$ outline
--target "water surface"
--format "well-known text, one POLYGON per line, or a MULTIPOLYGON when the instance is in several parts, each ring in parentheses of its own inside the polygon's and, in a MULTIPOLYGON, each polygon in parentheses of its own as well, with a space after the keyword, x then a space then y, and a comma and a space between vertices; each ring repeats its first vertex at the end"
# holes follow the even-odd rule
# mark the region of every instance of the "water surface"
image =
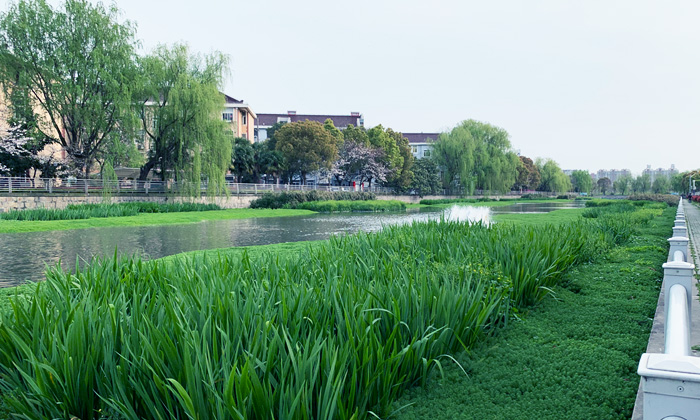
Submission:
POLYGON ((158 258, 188 251, 239 246, 263 245, 277 243, 326 239, 333 235, 353 233, 359 231, 372 232, 380 230, 382 226, 438 219, 443 216, 451 220, 490 223, 492 214, 515 213, 542 213, 558 209, 580 207, 578 203, 565 202, 561 203, 526 203, 494 208, 456 205, 444 210, 440 208, 424 208, 402 213, 355 213, 321 214, 288 217, 208 221, 191 224, 132 227, 107 227, 73 230, 23 233, 0 234, 0 287, 16 285, 26 280, 41 280, 47 265, 52 266, 60 263, 64 269, 74 269, 77 260, 82 265, 94 257, 113 256, 116 249, 120 255, 138 255, 147 259, 158 258))

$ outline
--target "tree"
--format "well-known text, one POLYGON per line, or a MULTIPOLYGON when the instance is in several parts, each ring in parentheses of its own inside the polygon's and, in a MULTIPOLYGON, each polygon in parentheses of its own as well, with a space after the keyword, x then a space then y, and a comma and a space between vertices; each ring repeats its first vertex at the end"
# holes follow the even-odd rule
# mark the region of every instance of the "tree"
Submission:
POLYGON ((421 197, 430 194, 437 194, 440 184, 439 170, 434 160, 430 158, 424 158, 422 159, 417 159, 413 167, 413 179, 408 188, 417 194, 421 197))
POLYGON ((270 146, 270 150, 274 150, 276 146, 276 137, 275 135, 278 130, 286 124, 286 122, 282 121, 284 122, 278 122, 274 124, 269 128, 267 130, 267 137, 266 141, 268 141, 270 146))
POLYGON ((587 171, 581 170, 576 170, 572 172, 570 177, 572 186, 575 192, 584 193, 590 193, 593 187, 593 183, 592 179, 590 175, 587 171))
POLYGON ((668 177, 661 175, 655 178, 652 184, 652 191, 657 194, 661 194, 670 192, 671 187, 671 183, 668 177))
MULTIPOLYGON (((145 180, 153 169, 157 167, 163 180, 173 178, 184 183, 197 184, 202 174, 196 167, 204 168, 204 174, 209 181, 209 193, 216 193, 224 190, 224 176, 231 163, 232 145, 230 132, 221 118, 221 111, 224 105, 224 98, 219 90, 228 71, 228 57, 216 52, 208 56, 192 55, 186 45, 179 44, 169 48, 160 45, 151 55, 140 59, 140 72, 142 79, 139 90, 136 94, 136 108, 144 134, 151 144, 147 159, 140 172, 140 179, 145 180)), ((194 186, 193 191, 199 190, 194 186)))
POLYGON ((687 178, 684 178, 685 173, 680 173, 672 176, 670 180, 671 186, 671 190, 677 193, 682 194, 687 192, 688 188, 687 178))
POLYGON ((597 187, 600 192, 604 195, 606 195, 609 190, 611 189, 612 185, 612 183, 610 179, 606 177, 603 177, 597 181, 597 187))
POLYGON ((384 129, 383 125, 378 125, 367 131, 368 140, 371 145, 376 148, 382 149, 386 160, 389 171, 387 178, 388 184, 398 190, 405 188, 411 182, 411 167, 413 163, 413 156, 407 139, 401 133, 393 131, 391 128, 384 129))
POLYGON ((271 141, 269 139, 262 142, 254 143, 253 145, 254 157, 254 164, 255 164, 253 173, 255 177, 256 181, 260 179, 261 175, 271 175, 279 182, 279 173, 284 167, 284 160, 280 151, 273 149, 271 141))
POLYGON ((385 182, 389 171, 384 156, 383 150, 349 140, 344 142, 343 146, 340 151, 338 160, 333 165, 331 173, 339 183, 348 183, 356 179, 360 184, 368 180, 370 187, 372 181, 385 182))
POLYGON ((368 145, 370 144, 369 137, 364 127, 355 127, 350 124, 347 128, 342 131, 343 135, 344 141, 352 141, 359 144, 368 145))
POLYGON ((323 127, 336 139, 339 147, 343 142, 344 140, 343 133, 337 128, 335 126, 332 119, 328 118, 324 121, 323 127))
POLYGON ((514 189, 519 190, 534 190, 540 185, 540 174, 538 168, 531 159, 520 155, 520 164, 517 169, 518 173, 516 177, 516 181, 514 185, 514 189))
POLYGON ((505 192, 515 184, 518 168, 521 163, 516 154, 512 151, 508 133, 503 129, 489 124, 473 120, 468 120, 463 122, 448 133, 443 133, 433 145, 433 152, 437 162, 443 168, 444 178, 443 182, 446 187, 461 185, 464 189, 465 194, 471 194, 476 189, 505 192))
MULTIPOLYGON (((52 9, 45 0, 21 0, 0 17, 0 78, 7 93, 15 89, 26 91, 32 106, 37 108, 36 119, 39 123, 36 128, 50 141, 61 145, 77 167, 87 177, 91 170, 96 155, 103 147, 105 141, 117 127, 122 115, 129 109, 131 90, 134 78, 134 29, 130 22, 118 23, 118 9, 80 0, 66 0, 63 9, 52 9)), ((14 108, 21 105, 16 102, 10 105, 14 108)))
POLYGON ((338 155, 336 138, 318 122, 307 120, 286 124, 276 132, 275 136, 277 140, 276 149, 282 153, 289 178, 299 175, 301 182, 305 185, 307 173, 324 168, 330 170, 338 155))
POLYGON ((623 175, 618 178, 613 184, 613 189, 619 194, 623 195, 627 195, 630 190, 633 181, 631 176, 627 175, 623 175))
POLYGON ((212 147, 227 156, 224 164, 208 155, 202 155, 206 169, 216 162, 211 178, 221 179, 229 166, 231 155, 231 136, 226 134, 225 124, 221 120, 221 111, 225 101, 219 90, 228 71, 228 58, 220 53, 203 56, 190 53, 187 45, 177 44, 170 48, 160 45, 151 54, 138 60, 141 79, 140 88, 135 94, 136 109, 142 130, 150 145, 146 162, 141 168, 140 179, 145 180, 153 169, 158 168, 162 180, 174 177, 179 179, 186 168, 190 168, 195 153, 201 153, 203 149, 212 147))
POLYGON ((473 179, 473 162, 474 141, 470 132, 464 126, 457 126, 448 133, 441 133, 436 141, 433 145, 433 156, 437 164, 441 167, 443 175, 443 188, 453 191, 463 188, 465 195, 472 194, 475 188, 475 179, 473 179))
POLYGON ((258 182, 253 175, 255 163, 255 152, 251 143, 247 139, 241 138, 235 138, 232 152, 231 165, 231 169, 236 176, 237 182, 258 182))
POLYGON ((17 125, 6 130, 0 130, 0 176, 32 176, 39 170, 44 177, 53 177, 59 171, 64 169, 63 162, 55 159, 50 155, 44 156, 37 154, 40 150, 32 146, 34 139, 26 134, 24 130, 17 125))
POLYGON ((565 175, 556 162, 550 159, 543 160, 539 158, 536 163, 541 175, 541 182, 538 190, 557 193, 566 192, 571 189, 571 183, 569 177, 565 175))
POLYGON ((633 181, 631 186, 632 190, 635 194, 645 193, 650 191, 651 187, 650 175, 645 173, 636 177, 633 181))

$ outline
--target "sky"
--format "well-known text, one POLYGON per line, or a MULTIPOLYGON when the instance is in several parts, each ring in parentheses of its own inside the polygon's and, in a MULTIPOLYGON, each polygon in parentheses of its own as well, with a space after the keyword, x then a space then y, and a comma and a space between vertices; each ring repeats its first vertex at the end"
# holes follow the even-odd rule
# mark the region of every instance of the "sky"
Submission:
MULTIPOLYGON (((629 169, 637 175, 647 166, 667 168, 674 164, 680 171, 700 168, 700 117, 700 3, 696 0, 511 0, 413 1, 356 0, 351 2, 298 0, 169 1, 116 0, 124 18, 136 22, 143 55, 159 44, 188 43, 193 51, 208 53, 217 50, 229 55, 231 71, 224 92, 247 102, 256 113, 347 114, 356 110, 364 115, 367 128, 379 124, 403 132, 446 132, 467 118, 487 122, 509 131, 513 148, 525 156, 555 159, 563 169, 629 169)), ((7 10, 10 0, 0 0, 0 11, 7 10)), ((57 6, 60 0, 48 1, 57 6)))

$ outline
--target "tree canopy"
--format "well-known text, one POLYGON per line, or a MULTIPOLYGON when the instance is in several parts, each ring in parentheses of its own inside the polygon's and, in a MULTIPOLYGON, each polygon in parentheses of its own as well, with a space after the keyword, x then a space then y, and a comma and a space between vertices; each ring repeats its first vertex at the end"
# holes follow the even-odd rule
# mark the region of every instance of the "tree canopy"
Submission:
POLYGON ((232 146, 232 134, 220 117, 224 104, 224 98, 219 90, 228 71, 228 57, 216 52, 206 56, 191 54, 187 45, 177 44, 170 48, 163 46, 157 47, 151 55, 142 58, 139 63, 141 79, 140 88, 135 94, 137 111, 142 130, 151 147, 145 164, 141 169, 140 178, 145 179, 153 168, 158 168, 162 179, 174 178, 180 181, 198 183, 203 171, 209 183, 208 191, 216 192, 223 188, 224 176, 230 165, 232 146))
POLYGON ((613 183, 613 189, 618 193, 622 195, 627 195, 630 190, 631 186, 633 180, 631 176, 627 175, 622 175, 616 179, 613 183))
POLYGON ((570 191, 571 187, 571 183, 569 177, 563 172, 555 161, 550 159, 542 160, 544 159, 538 159, 536 164, 537 164, 541 177, 541 181, 538 190, 543 191, 560 193, 570 191))
POLYGON ((583 170, 576 170, 571 173, 570 178, 573 190, 580 193, 590 193, 593 188, 593 181, 590 175, 587 171, 583 170))
POLYGON ((443 169, 443 181, 445 188, 452 188, 460 185, 464 190, 465 194, 471 194, 476 189, 491 191, 507 192, 515 184, 521 162, 516 154, 512 151, 508 133, 503 129, 490 124, 468 119, 460 124, 448 133, 442 133, 433 146, 433 154, 437 162, 443 169))
POLYGON ((517 169, 517 174, 514 189, 523 190, 534 190, 540 185, 540 175, 539 170, 533 161, 529 158, 524 156, 519 156, 520 164, 517 169))
POLYGON ((413 178, 411 183, 408 188, 414 193, 422 197, 429 194, 435 194, 438 192, 440 185, 439 171, 435 161, 431 158, 423 158, 421 159, 417 159, 413 167, 413 178))
POLYGON ((44 0, 21 0, 0 16, 0 80, 11 101, 10 107, 15 108, 27 105, 10 93, 15 90, 27 96, 32 109, 36 108, 36 128, 48 141, 62 145, 75 166, 87 176, 90 172, 95 157, 111 133, 117 129, 122 115, 129 109, 134 78, 134 26, 129 22, 119 22, 117 8, 79 0, 66 0, 62 9, 54 9, 44 0))
POLYGON ((322 168, 330 170, 338 155, 337 140, 330 131, 325 129, 322 123, 307 120, 284 124, 275 134, 276 142, 276 149, 281 152, 290 179, 298 175, 302 184, 305 184, 307 174, 322 168))

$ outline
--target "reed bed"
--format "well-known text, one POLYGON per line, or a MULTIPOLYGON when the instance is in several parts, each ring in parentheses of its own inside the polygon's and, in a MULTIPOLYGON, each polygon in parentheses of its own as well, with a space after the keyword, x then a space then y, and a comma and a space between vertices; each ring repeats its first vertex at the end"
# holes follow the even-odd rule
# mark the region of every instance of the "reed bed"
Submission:
POLYGON ((49 209, 15 210, 0 214, 0 219, 23 221, 40 221, 73 220, 95 218, 134 216, 143 213, 164 213, 221 210, 220 206, 213 204, 185 203, 127 202, 129 203, 103 204, 92 204, 70 205, 63 209, 49 209))
POLYGON ((96 262, 72 274, 53 268, 31 294, 12 300, 12 311, 0 315, 0 387, 10 411, 29 419, 63 418, 98 419, 345 419, 385 418, 391 414, 391 404, 406 388, 424 383, 430 372, 454 361, 449 354, 466 349, 507 321, 515 309, 538 302, 568 268, 623 239, 627 230, 654 217, 653 211, 635 211, 558 226, 527 227, 470 225, 441 220, 387 228, 378 233, 336 237, 292 258, 269 254, 258 256, 209 254, 162 263, 127 259, 96 262))
POLYGON ((301 203, 295 208, 325 213, 342 212, 375 212, 398 211, 406 211, 406 203, 396 200, 378 200, 356 201, 342 201, 314 201, 301 203))

